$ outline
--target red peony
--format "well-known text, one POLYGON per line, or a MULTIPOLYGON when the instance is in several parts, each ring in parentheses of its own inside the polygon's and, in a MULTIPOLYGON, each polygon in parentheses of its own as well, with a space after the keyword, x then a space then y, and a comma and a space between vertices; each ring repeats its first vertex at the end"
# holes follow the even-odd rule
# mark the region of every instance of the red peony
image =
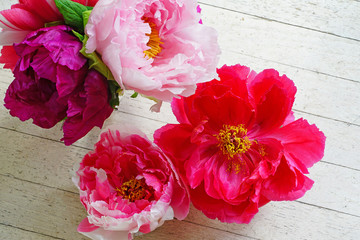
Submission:
POLYGON ((249 223, 260 207, 270 201, 293 200, 300 198, 312 187, 313 181, 305 176, 311 166, 323 157, 325 142, 325 135, 314 125, 310 125, 305 119, 299 119, 295 121, 291 110, 294 100, 296 89, 293 82, 284 75, 280 77, 276 70, 270 69, 257 74, 247 67, 238 65, 232 66, 224 66, 218 70, 220 81, 215 80, 208 83, 199 84, 196 93, 192 96, 173 100, 172 109, 180 124, 169 124, 156 131, 154 137, 157 144, 173 159, 176 167, 185 180, 190 190, 191 199, 195 207, 202 211, 207 216, 213 219, 217 218, 223 222, 249 223))

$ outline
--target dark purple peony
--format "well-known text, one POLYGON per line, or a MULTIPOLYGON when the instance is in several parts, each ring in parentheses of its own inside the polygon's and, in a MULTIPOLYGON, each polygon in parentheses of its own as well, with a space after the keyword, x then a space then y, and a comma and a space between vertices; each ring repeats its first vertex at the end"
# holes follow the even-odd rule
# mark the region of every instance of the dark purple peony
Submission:
POLYGON ((14 44, 14 48, 16 52, 20 57, 13 71, 15 78, 7 90, 5 98, 5 107, 9 109, 12 116, 16 116, 23 121, 33 118, 33 123, 43 128, 51 128, 60 121, 66 118, 63 129, 64 133, 64 141, 66 145, 70 145, 85 135, 95 126, 102 127, 104 120, 109 117, 113 109, 109 105, 109 98, 107 81, 104 77, 94 70, 88 70, 87 59, 80 54, 79 52, 82 47, 82 43, 75 37, 71 33, 71 28, 64 26, 53 27, 40 29, 29 34, 24 41, 18 44, 14 44))

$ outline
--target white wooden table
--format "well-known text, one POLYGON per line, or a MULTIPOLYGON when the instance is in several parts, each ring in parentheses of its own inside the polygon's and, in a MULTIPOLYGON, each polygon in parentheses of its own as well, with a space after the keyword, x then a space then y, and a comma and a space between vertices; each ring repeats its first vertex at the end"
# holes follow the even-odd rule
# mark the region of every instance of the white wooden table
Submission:
MULTIPOLYGON (((303 117, 316 124, 327 136, 325 156, 323 160, 310 169, 310 176, 316 183, 303 198, 293 202, 274 202, 264 206, 249 225, 227 224, 208 219, 200 212, 192 207, 189 216, 183 221, 169 221, 152 233, 136 238, 141 239, 324 239, 360 239, 360 41, 360 1, 351 0, 201 0, 204 23, 217 29, 219 33, 219 43, 223 52, 219 66, 240 63, 259 71, 265 68, 275 68, 295 81, 298 91, 294 108, 297 117, 303 117)), ((23 239, 86 239, 76 232, 77 225, 87 215, 80 202, 77 190, 70 180, 70 170, 93 146, 99 133, 98 129, 94 130, 86 137, 69 147, 58 141, 62 137, 61 124, 48 131, 12 117, 2 105, 5 91, 13 79, 9 70, 0 70, 0 180, 0 239, 8 240, 23 239)), ((151 137, 154 130, 169 122, 176 122, 167 103, 160 114, 148 112, 151 102, 140 98, 133 100, 126 97, 121 100, 120 110, 114 113, 108 122, 132 123, 151 137)), ((0 1, 1 10, 7 8, 12 1, 0 1)))

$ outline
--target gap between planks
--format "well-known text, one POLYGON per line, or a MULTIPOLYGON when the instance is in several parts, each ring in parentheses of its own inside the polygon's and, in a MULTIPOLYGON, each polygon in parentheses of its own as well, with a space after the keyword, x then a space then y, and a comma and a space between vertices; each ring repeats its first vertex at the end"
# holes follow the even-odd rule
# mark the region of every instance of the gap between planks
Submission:
POLYGON ((360 39, 349 37, 341 35, 327 31, 322 31, 322 30, 309 27, 303 26, 296 24, 291 23, 282 21, 280 21, 276 19, 265 17, 258 15, 240 11, 221 6, 208 3, 201 1, 199 1, 200 4, 229 11, 257 18, 267 21, 274 22, 290 26, 308 30, 311 31, 317 32, 333 36, 357 42, 360 42, 360 39))
MULTIPOLYGON (((332 209, 340 213, 352 215, 352 212, 357 212, 354 197, 350 197, 340 185, 337 180, 333 186, 334 191, 330 191, 326 187, 327 182, 331 183, 331 179, 345 176, 341 178, 348 183, 348 187, 352 186, 350 182, 357 181, 357 178, 351 179, 356 176, 356 172, 350 169, 327 164, 323 162, 318 162, 312 169, 316 170, 316 174, 311 174, 310 177, 314 179, 317 184, 314 185, 311 195, 307 194, 302 198, 302 202, 307 201, 307 203, 320 208, 325 208, 332 209), (332 193, 332 201, 337 202, 341 202, 342 204, 338 206, 332 202, 327 202, 327 196, 332 193), (315 203, 319 202, 324 203, 321 205, 315 203), (346 212, 341 210, 349 210, 346 212)), ((78 153, 76 145, 71 147, 66 147, 67 151, 62 160, 54 166, 57 171, 49 170, 52 175, 64 175, 67 180, 69 175, 68 170, 72 168, 75 163, 80 161, 81 159, 86 153, 85 151, 81 151, 78 153)), ((31 176, 38 176, 36 180, 35 182, 28 179, 26 181, 37 184, 42 186, 43 184, 36 182, 40 182, 42 178, 38 174, 37 165, 41 165, 41 161, 36 165, 32 164, 29 168, 25 166, 27 170, 23 169, 24 167, 19 168, 15 166, 18 164, 16 158, 13 163, 4 165, 2 170, 5 171, 0 175, 20 180, 26 180, 23 177, 22 171, 28 171, 24 174, 31 176), (19 175, 16 171, 12 173, 8 170, 17 169, 22 172, 19 175), (15 176, 14 173, 18 176, 15 176)), ((28 161, 32 163, 31 156, 35 156, 32 147, 28 146, 27 157, 28 161)), ((57 145, 50 146, 50 153, 56 149, 60 152, 66 150, 55 147, 62 142, 51 141, 57 145)), ((49 183, 57 185, 57 181, 54 182, 51 175, 44 175, 49 183)), ((8 159, 11 160, 12 150, 3 153, 3 156, 7 156, 8 159)), ((56 189, 64 190, 62 187, 44 185, 56 189)), ((53 154, 49 154, 43 157, 47 159, 52 159, 53 154)), ((19 159, 19 161, 24 162, 19 166, 22 166, 27 163, 19 159)), ((68 192, 76 195, 76 192, 72 191, 68 190, 68 192)), ((35 142, 34 140, 28 139, 27 141, 35 142)), ((355 188, 356 186, 351 187, 347 189, 355 188)), ((46 172, 46 168, 41 168, 46 172)), ((48 141, 46 138, 42 140, 48 141)), ((44 142, 43 145, 47 145, 44 142)))

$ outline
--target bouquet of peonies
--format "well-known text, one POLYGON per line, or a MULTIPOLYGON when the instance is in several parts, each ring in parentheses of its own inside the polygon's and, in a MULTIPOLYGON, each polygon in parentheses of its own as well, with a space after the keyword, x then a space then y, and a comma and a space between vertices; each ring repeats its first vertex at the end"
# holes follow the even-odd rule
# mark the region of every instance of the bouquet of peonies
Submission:
POLYGON ((202 24, 199 5, 194 0, 21 0, 11 8, 0 12, 0 44, 4 45, 1 52, 0 62, 12 70, 15 79, 8 88, 4 101, 11 114, 24 121, 32 118, 34 124, 44 128, 50 128, 63 120, 64 142, 69 145, 86 135, 95 126, 102 127, 104 122, 119 104, 119 97, 126 89, 156 101, 151 110, 159 111, 163 100, 171 103, 172 109, 179 123, 166 125, 154 132, 154 143, 132 126, 112 126, 103 131, 94 149, 85 156, 73 176, 73 181, 80 191, 80 199, 89 214, 79 225, 78 231, 91 238, 100 240, 131 239, 135 233, 148 233, 174 217, 181 220, 188 216, 190 201, 209 218, 231 223, 249 223, 260 207, 271 201, 295 200, 303 196, 313 185, 313 181, 306 176, 309 167, 323 158, 326 136, 315 126, 302 119, 296 120, 292 111, 296 90, 292 80, 272 69, 257 73, 242 65, 224 66, 215 71, 220 52, 215 30, 202 24))
POLYGON ((66 145, 70 145, 87 134, 95 126, 102 127, 103 123, 119 104, 119 96, 126 90, 134 90, 133 98, 139 93, 155 101, 152 110, 159 111, 162 101, 171 101, 173 97, 189 96, 195 92, 196 84, 208 81, 216 75, 215 69, 218 61, 220 51, 217 41, 217 34, 215 30, 200 23, 200 9, 195 1, 149 0, 136 1, 132 0, 73 0, 20 0, 18 4, 13 5, 11 9, 0 12, 0 27, 4 28, 0 35, 0 44, 4 45, 1 52, 0 62, 12 70, 15 78, 6 92, 5 107, 10 110, 10 114, 23 121, 33 118, 33 123, 43 128, 50 128, 63 120, 64 141, 66 145))

